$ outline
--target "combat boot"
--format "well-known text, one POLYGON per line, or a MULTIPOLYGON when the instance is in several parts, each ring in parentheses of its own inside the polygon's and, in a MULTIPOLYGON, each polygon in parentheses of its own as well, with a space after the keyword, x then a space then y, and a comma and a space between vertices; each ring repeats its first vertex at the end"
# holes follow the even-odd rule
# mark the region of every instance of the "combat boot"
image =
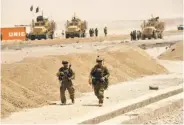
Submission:
POLYGON ((66 105, 66 102, 62 102, 62 105, 66 105))
POLYGON ((62 105, 66 105, 66 100, 62 101, 61 100, 62 105))
POLYGON ((74 105, 75 101, 74 98, 73 100, 72 98, 71 100, 74 105))
POLYGON ((99 100, 99 106, 102 107, 103 105, 103 100, 99 100))

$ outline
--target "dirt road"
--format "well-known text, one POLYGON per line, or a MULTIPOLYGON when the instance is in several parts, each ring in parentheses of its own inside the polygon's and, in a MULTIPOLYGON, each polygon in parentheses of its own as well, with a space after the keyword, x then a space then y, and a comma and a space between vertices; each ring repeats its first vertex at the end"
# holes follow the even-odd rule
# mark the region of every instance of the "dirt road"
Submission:
POLYGON ((142 47, 145 46, 148 48, 155 46, 160 46, 158 47, 165 46, 170 46, 170 45, 180 41, 183 39, 182 34, 178 34, 180 35, 167 36, 164 40, 157 39, 159 40, 145 40, 133 41, 128 43, 120 41, 108 41, 100 42, 84 43, 80 43, 64 44, 48 46, 43 46, 23 48, 21 46, 17 46, 17 51, 14 47, 14 49, 8 49, 8 48, 3 50, 1 56, 2 54, 2 63, 10 63, 17 62, 29 57, 42 57, 48 55, 64 55, 74 53, 90 53, 95 52, 106 51, 106 49, 116 50, 124 45, 133 45, 142 47))
MULTIPOLYGON (((22 41, 18 42, 14 41, 3 41, 1 46, 2 50, 7 49, 7 48, 10 49, 18 49, 28 47, 46 46, 58 45, 62 44, 67 45, 65 44, 80 43, 88 43, 95 42, 112 41, 130 41, 129 34, 123 34, 125 35, 121 34, 123 35, 110 35, 106 37, 101 37, 95 38, 97 37, 89 38, 81 38, 61 39, 47 40, 43 40, 27 41, 22 41)), ((183 32, 181 31, 167 31, 163 34, 165 34, 164 39, 166 39, 171 36, 175 36, 182 35, 183 32)))

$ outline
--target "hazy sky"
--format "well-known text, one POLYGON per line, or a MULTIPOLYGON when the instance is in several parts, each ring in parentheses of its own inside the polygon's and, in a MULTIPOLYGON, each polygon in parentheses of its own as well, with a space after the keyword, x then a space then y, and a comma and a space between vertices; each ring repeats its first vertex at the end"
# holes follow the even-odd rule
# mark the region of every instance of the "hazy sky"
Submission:
POLYGON ((89 21, 112 20, 138 19, 144 19, 149 18, 151 14, 155 15, 156 16, 160 16, 161 18, 174 17, 182 17, 182 14, 183 0, 1 0, 1 6, 2 26, 7 26, 17 24, 29 24, 32 18, 32 14, 30 11, 30 6, 32 5, 36 8, 38 5, 42 10, 43 8, 44 13, 47 17, 51 17, 52 14, 52 19, 59 21, 70 19, 71 19, 71 17, 74 13, 81 18, 89 21))

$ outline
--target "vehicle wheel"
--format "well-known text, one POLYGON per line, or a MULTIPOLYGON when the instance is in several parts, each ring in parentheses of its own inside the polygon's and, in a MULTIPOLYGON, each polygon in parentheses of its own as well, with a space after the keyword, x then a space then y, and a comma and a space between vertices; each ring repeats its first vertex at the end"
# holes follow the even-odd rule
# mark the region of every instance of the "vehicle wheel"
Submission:
POLYGON ((33 35, 31 35, 30 38, 31 40, 35 40, 35 36, 33 35))
POLYGON ((69 37, 68 33, 67 35, 66 33, 65 38, 68 39, 69 37))
POLYGON ((41 40, 41 37, 38 37, 38 40, 41 40))

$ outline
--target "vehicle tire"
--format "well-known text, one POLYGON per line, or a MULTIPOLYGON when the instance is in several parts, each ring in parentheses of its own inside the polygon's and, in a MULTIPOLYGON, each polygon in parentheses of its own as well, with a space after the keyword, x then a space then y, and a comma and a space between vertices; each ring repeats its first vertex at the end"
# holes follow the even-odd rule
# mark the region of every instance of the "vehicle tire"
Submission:
POLYGON ((40 40, 43 38, 39 37, 36 39, 40 40))
POLYGON ((31 35, 30 38, 31 40, 35 40, 35 36, 33 35, 31 35))
POLYGON ((69 35, 67 33, 65 37, 66 37, 67 40, 69 37, 69 35))

